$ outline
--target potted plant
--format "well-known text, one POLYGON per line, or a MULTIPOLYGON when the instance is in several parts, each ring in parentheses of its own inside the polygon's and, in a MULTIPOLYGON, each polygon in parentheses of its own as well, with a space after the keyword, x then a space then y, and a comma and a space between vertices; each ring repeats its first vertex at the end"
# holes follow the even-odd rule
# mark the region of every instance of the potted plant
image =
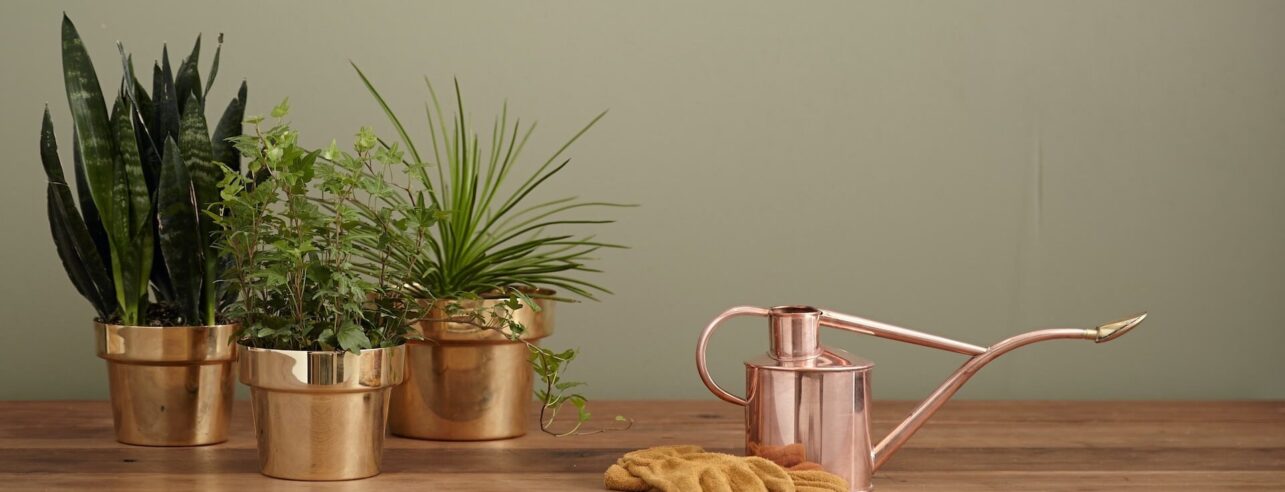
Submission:
MULTIPOLYGON (((301 480, 346 480, 378 475, 386 424, 390 389, 402 381, 405 367, 405 338, 409 331, 407 320, 419 317, 419 304, 402 290, 410 269, 418 266, 415 252, 395 263, 387 254, 368 260, 358 254, 362 241, 385 242, 394 234, 411 238, 427 230, 435 219, 431 213, 408 215, 374 205, 399 191, 384 174, 401 157, 396 148, 378 148, 376 137, 366 128, 359 133, 352 153, 342 152, 332 143, 330 149, 308 151, 299 145, 297 132, 284 123, 262 130, 260 118, 251 118, 255 133, 236 139, 236 146, 247 159, 248 176, 229 168, 225 171, 223 200, 211 214, 224 228, 222 248, 232 259, 228 280, 240 293, 231 311, 240 321, 240 381, 250 386, 261 473, 271 477, 301 480), (369 220, 358 212, 372 211, 369 220)), ((289 107, 284 102, 273 110, 273 118, 284 118, 289 107)))
POLYGON ((216 75, 221 40, 207 81, 203 87, 197 67, 201 39, 174 73, 166 52, 154 68, 151 97, 134 76, 131 58, 120 47, 125 74, 109 113, 93 64, 73 23, 65 15, 62 22, 62 53, 65 85, 73 123, 73 169, 79 206, 63 173, 49 109, 44 110, 39 152, 47 177, 48 217, 57 252, 74 286, 94 306, 97 355, 107 361, 116 439, 127 444, 162 446, 202 445, 225 441, 232 406, 232 364, 237 354, 229 339, 235 329, 222 314, 231 294, 215 282, 224 266, 213 246, 218 237, 211 221, 198 213, 218 197, 219 164, 236 169, 241 159, 226 139, 240 135, 246 88, 244 83, 210 136, 204 115, 206 98, 216 75))
POLYGON ((614 221, 565 216, 568 212, 625 205, 563 198, 528 206, 524 202, 536 188, 568 165, 560 156, 606 113, 597 115, 528 176, 510 179, 534 126, 510 121, 506 104, 494 122, 492 135, 480 140, 466 117, 457 81, 455 88, 457 114, 448 117, 430 83, 428 113, 429 149, 422 155, 395 114, 363 73, 353 66, 400 136, 408 158, 406 175, 428 198, 418 203, 395 198, 392 207, 437 213, 441 218, 425 238, 408 238, 387 244, 399 259, 426 247, 431 258, 413 270, 412 285, 423 299, 428 313, 415 324, 420 339, 409 342, 407 383, 393 390, 390 426, 394 434, 412 438, 450 440, 482 440, 518 437, 526 433, 532 389, 532 367, 539 376, 540 430, 557 435, 575 433, 588 417, 584 397, 573 389, 582 384, 561 379, 576 351, 555 352, 537 345, 554 331, 554 302, 577 298, 590 299, 608 290, 582 279, 578 274, 598 271, 587 264, 598 249, 622 247, 586 236, 546 232, 561 226, 606 224, 614 221), (567 402, 578 408, 576 423, 569 430, 555 431, 550 427, 560 407, 567 402))

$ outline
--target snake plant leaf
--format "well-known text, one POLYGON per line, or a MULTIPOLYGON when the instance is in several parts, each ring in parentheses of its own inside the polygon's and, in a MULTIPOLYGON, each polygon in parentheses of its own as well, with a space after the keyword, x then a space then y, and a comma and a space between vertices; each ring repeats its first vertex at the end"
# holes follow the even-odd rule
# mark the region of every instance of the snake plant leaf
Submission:
POLYGON ((71 20, 65 14, 62 23, 62 54, 65 89, 73 118, 74 128, 78 135, 78 146, 83 158, 90 193, 105 223, 112 221, 115 215, 111 206, 115 150, 105 102, 94 67, 82 40, 71 20))
POLYGON ((151 270, 155 258, 154 251, 157 246, 154 238, 156 231, 149 217, 149 222, 139 230, 132 240, 132 247, 136 254, 139 274, 137 279, 138 285, 137 295, 139 296, 139 306, 149 306, 148 290, 151 270))
POLYGON ((155 242, 152 249, 153 255, 150 275, 152 291, 158 302, 172 304, 177 302, 178 294, 175 290, 171 275, 165 264, 160 242, 160 232, 158 224, 153 229, 153 237, 155 242))
MULTIPOLYGON (((152 112, 137 108, 133 112, 131 120, 138 131, 136 140, 139 147, 141 165, 149 198, 154 210, 157 197, 157 190, 159 186, 160 162, 160 149, 155 147, 146 125, 142 120, 143 116, 152 112)), ((159 244, 153 244, 151 248, 153 255, 151 261, 150 277, 157 300, 164 302, 172 301, 174 297, 173 289, 168 272, 165 268, 159 244)), ((158 222, 154 213, 148 215, 146 227, 150 229, 153 241, 159 241, 158 222)))
POLYGON ((66 182, 60 160, 57 151, 56 136, 55 138, 50 112, 46 105, 43 115, 40 139, 40 155, 43 167, 50 183, 59 183, 65 186, 66 182))
POLYGON ((219 33, 217 40, 218 43, 214 54, 210 71, 203 94, 201 96, 203 100, 207 99, 210 91, 217 76, 220 62, 221 50, 224 38, 223 33, 219 33))
POLYGON ((199 105, 189 105, 183 113, 180 128, 179 146, 181 150, 182 158, 188 169, 197 200, 198 211, 204 210, 212 203, 219 200, 218 183, 222 176, 222 169, 213 162, 212 147, 206 121, 202 109, 199 105))
POLYGON ((204 104, 201 95, 201 85, 198 66, 201 43, 201 36, 198 35, 191 53, 188 57, 183 59, 176 74, 174 83, 177 96, 177 103, 180 113, 186 112, 189 101, 194 101, 203 108, 204 104))
MULTIPOLYGON (((115 310, 114 294, 110 291, 103 295, 90 273, 89 261, 80 255, 76 247, 76 231, 67 218, 75 214, 74 205, 63 200, 63 195, 71 196, 59 190, 59 185, 50 181, 47 186, 48 215, 52 234, 58 254, 66 272, 79 293, 89 301, 95 310, 99 319, 109 319, 115 310)), ((96 257, 98 253, 89 250, 96 257)))
MULTIPOLYGON (((138 147, 145 160, 144 165, 145 174, 148 170, 146 164, 146 160, 152 149, 149 120, 153 115, 150 98, 137 79, 132 56, 126 53, 122 43, 118 41, 117 46, 123 65, 124 78, 122 90, 132 107, 131 116, 136 130, 138 147)), ((149 187, 154 185, 154 176, 149 176, 149 187)))
POLYGON ((155 190, 159 175, 160 150, 151 135, 152 121, 155 115, 150 98, 136 78, 132 56, 126 53, 122 44, 118 41, 117 46, 121 56, 124 73, 123 92, 131 107, 130 118, 136 134, 136 146, 140 155, 143 172, 149 190, 155 190))
POLYGON ((162 60, 160 66, 154 66, 152 97, 156 123, 160 129, 153 128, 152 138, 157 149, 163 149, 164 140, 168 138, 179 139, 180 113, 178 108, 177 97, 173 76, 169 62, 167 48, 163 48, 162 60))
MULTIPOLYGON (((154 241, 152 267, 150 275, 153 289, 158 301, 169 303, 175 302, 178 295, 175 291, 175 287, 165 263, 160 242, 161 238, 159 215, 155 213, 152 219, 153 237, 154 241)), ((155 175, 148 175, 148 183, 155 209, 159 212, 159 184, 161 168, 161 148, 157 148, 144 154, 144 168, 145 174, 151 167, 155 175), (155 164, 151 163, 152 154, 155 154, 155 164)), ((141 138, 140 142, 146 141, 148 146, 153 145, 149 138, 141 138)))
MULTIPOLYGON (((78 134, 73 130, 73 166, 77 192, 82 217, 91 238, 101 258, 110 258, 110 249, 108 239, 100 216, 91 196, 78 143, 78 134)), ((106 268, 107 273, 111 276, 111 268, 106 268)))
POLYGON ((93 306, 101 319, 105 319, 116 310, 112 281, 98 249, 91 238, 84 222, 76 211, 70 189, 65 179, 58 153, 51 117, 46 107, 42 124, 40 148, 41 159, 49 182, 47 187, 49 220, 52 234, 65 269, 78 290, 93 306))
POLYGON ((172 139, 167 139, 164 146, 160 181, 157 196, 157 204, 159 227, 159 241, 165 266, 170 273, 175 296, 174 300, 184 319, 193 322, 198 319, 203 279, 203 268, 200 248, 193 247, 202 243, 198 223, 198 215, 193 187, 186 165, 180 155, 180 150, 172 139))
POLYGON ((143 116, 152 112, 150 111, 144 112, 143 108, 137 107, 131 118, 133 126, 136 130, 136 143, 140 156, 140 161, 148 189, 154 191, 159 180, 159 174, 161 155, 161 149, 155 144, 150 135, 150 130, 143 116))
MULTIPOLYGON (((156 230, 153 206, 152 200, 148 199, 147 203, 148 207, 146 220, 137 230, 132 239, 132 247, 136 258, 138 274, 137 278, 139 302, 140 306, 147 306, 150 302, 148 295, 151 273, 156 258, 155 251, 158 246, 155 241, 156 230)), ((144 197, 147 197, 147 190, 144 190, 144 197)))
POLYGON ((204 264, 202 313, 205 320, 212 324, 217 305, 217 290, 214 284, 218 266, 217 259, 211 248, 212 237, 217 228, 212 219, 203 215, 212 204, 220 199, 218 184, 223 175, 222 168, 212 160, 212 148, 206 122, 201 104, 188 104, 181 120, 179 142, 181 155, 191 180, 195 198, 196 209, 199 215, 197 224, 201 240, 195 243, 201 249, 204 264))
MULTIPOLYGON (((132 56, 126 53, 122 44, 118 42, 117 46, 121 56, 125 75, 125 94, 133 109, 130 117, 136 136, 136 143, 147 188, 151 201, 155 203, 161 162, 161 144, 153 137, 152 132, 162 130, 156 121, 158 116, 151 99, 135 74, 132 56)), ((158 239, 159 233, 156 229, 158 225, 154 215, 149 214, 147 227, 152 229, 150 233, 152 237, 150 278, 154 293, 159 301, 172 302, 175 296, 168 272, 165 268, 158 239)), ((160 83, 162 78, 158 65, 154 71, 154 82, 160 83)))
POLYGON ((140 156, 133 124, 133 109, 123 92, 117 95, 112 112, 112 122, 119 162, 124 171, 128 188, 125 192, 129 202, 129 233, 131 237, 139 234, 143 228, 151 228, 150 213, 151 202, 140 156))
POLYGON ((128 175, 125 167, 119 158, 114 158, 113 163, 113 180, 110 196, 111 200, 111 210, 120 212, 104 223, 111 248, 111 259, 117 300, 121 306, 121 323, 128 325, 138 324, 139 308, 139 265, 137 252, 133 248, 133 235, 130 226, 129 208, 130 204, 128 175))
POLYGON ((214 160, 238 172, 240 171, 240 153, 228 139, 242 135, 242 125, 247 94, 247 86, 243 80, 236 98, 230 102, 216 126, 211 140, 212 154, 214 160))
POLYGON ((141 119, 142 126, 146 131, 139 134, 140 138, 145 138, 153 142, 151 145, 155 147, 156 155, 159 156, 161 152, 161 144, 155 143, 155 137, 151 134, 157 126, 155 107, 151 97, 143 86, 135 78, 134 98, 135 96, 136 113, 141 119))
POLYGON ((134 295, 142 298, 145 305, 150 278, 151 266, 154 260, 153 221, 152 200, 147 184, 137 144, 137 138, 133 127, 134 111, 122 88, 115 101, 112 113, 112 123, 118 152, 117 163, 122 169, 126 180, 129 216, 128 228, 129 248, 124 254, 129 256, 133 269, 134 295))

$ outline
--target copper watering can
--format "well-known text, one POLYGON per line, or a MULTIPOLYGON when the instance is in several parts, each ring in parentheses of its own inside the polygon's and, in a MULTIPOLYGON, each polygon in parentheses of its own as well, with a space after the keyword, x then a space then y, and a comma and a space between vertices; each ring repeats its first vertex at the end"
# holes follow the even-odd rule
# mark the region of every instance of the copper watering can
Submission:
POLYGON ((871 476, 963 385, 982 367, 1008 351, 1036 342, 1057 339, 1083 339, 1101 343, 1117 338, 1143 321, 1146 313, 1089 329, 1061 328, 1039 330, 1017 335, 986 348, 867 319, 805 306, 758 307, 742 306, 724 311, 707 326, 699 338, 696 357, 698 373, 708 389, 721 399, 746 408, 746 453, 770 458, 802 450, 801 459, 819 464, 826 470, 846 479, 854 492, 872 490, 871 476), (874 363, 837 348, 820 345, 818 330, 822 326, 930 347, 972 356, 872 449, 869 424, 870 385, 869 372, 874 363), (768 317, 770 341, 768 354, 746 361, 747 395, 743 398, 730 394, 715 383, 707 371, 706 353, 709 337, 724 320, 741 316, 768 317))

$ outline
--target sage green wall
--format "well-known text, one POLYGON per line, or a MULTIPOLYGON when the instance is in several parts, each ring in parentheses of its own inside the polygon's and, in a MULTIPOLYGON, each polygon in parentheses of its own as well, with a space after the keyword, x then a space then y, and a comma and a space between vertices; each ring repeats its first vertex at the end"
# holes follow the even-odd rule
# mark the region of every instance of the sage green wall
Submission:
MULTIPOLYGON (((486 117, 507 96, 515 113, 541 119, 531 157, 548 150, 602 108, 612 111, 573 151, 573 164, 543 191, 644 204, 616 214, 621 223, 601 229, 601 237, 635 247, 603 254, 601 282, 617 292, 600 302, 561 306, 554 345, 583 348, 572 374, 591 383, 587 394, 600 398, 711 398, 696 378, 692 356, 696 334, 711 317, 733 304, 811 303, 984 344, 1041 326, 1085 326, 1145 309, 1153 315, 1139 331, 1109 345, 1063 342, 1034 346, 999 360, 964 391, 965 398, 1186 399, 1285 398, 1285 193, 1285 1, 850 2, 154 2, 8 1, 1 8, 0 141, 9 171, 0 183, 4 275, 0 287, 0 399, 105 398, 104 364, 93 356, 88 307, 66 280, 48 237, 36 139, 41 106, 48 100, 66 150, 71 131, 61 80, 58 35, 61 10, 77 21, 108 89, 119 74, 113 41, 120 39, 143 60, 156 58, 163 40, 183 54, 197 32, 227 35, 214 101, 227 101, 241 76, 249 79, 252 114, 290 95, 294 121, 311 145, 349 138, 361 124, 388 129, 346 62, 359 62, 404 114, 420 114, 424 74, 443 84, 458 75, 476 117, 486 117)), ((853 336, 826 333, 826 341, 878 361, 875 395, 880 398, 918 398, 960 362, 959 356, 853 336)), ((739 361, 766 346, 763 323, 739 321, 714 340, 712 363, 727 386, 740 387, 739 361)))

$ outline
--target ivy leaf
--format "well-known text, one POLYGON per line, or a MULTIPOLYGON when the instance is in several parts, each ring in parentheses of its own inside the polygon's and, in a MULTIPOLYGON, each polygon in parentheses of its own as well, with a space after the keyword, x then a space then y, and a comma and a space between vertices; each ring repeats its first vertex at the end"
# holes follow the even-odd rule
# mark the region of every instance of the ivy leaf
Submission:
POLYGON ((337 334, 338 341, 341 348, 346 351, 355 352, 371 347, 371 342, 360 326, 351 322, 346 322, 337 334))
POLYGON ((321 343, 326 345, 330 344, 335 335, 333 329, 327 328, 322 330, 318 336, 317 335, 317 340, 321 343))
POLYGON ((287 98, 282 101, 282 102, 275 106, 271 112, 271 116, 275 118, 281 118, 287 115, 289 111, 289 99, 287 98))
POLYGON ((575 407, 578 413, 578 419, 581 423, 589 420, 591 416, 587 409, 587 400, 582 396, 577 394, 569 396, 568 399, 575 407))

